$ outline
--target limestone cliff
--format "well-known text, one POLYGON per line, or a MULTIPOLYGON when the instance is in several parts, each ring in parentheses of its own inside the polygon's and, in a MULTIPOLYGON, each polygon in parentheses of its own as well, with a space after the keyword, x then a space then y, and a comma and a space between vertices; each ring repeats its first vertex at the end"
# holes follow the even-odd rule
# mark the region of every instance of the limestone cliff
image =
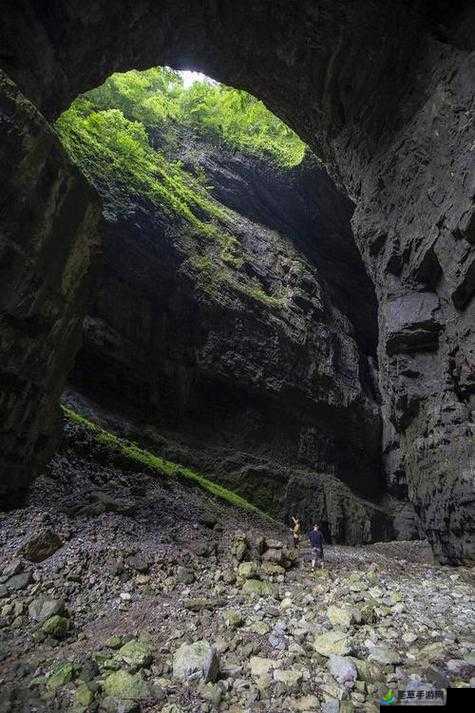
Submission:
POLYGON ((376 383, 376 300, 355 245, 350 226, 352 203, 336 190, 310 153, 301 165, 289 170, 277 167, 274 162, 220 146, 199 132, 180 130, 174 135, 152 131, 154 145, 192 174, 200 177, 208 192, 226 211, 227 244, 198 232, 132 192, 118 197, 115 186, 98 182, 104 199, 104 265, 84 328, 84 341, 71 379, 81 390, 122 407, 133 404, 160 452, 206 471, 276 514, 285 516, 292 506, 303 511, 308 521, 317 515, 326 521, 334 539, 353 541, 391 535, 390 517, 351 493, 379 502, 384 488, 380 457, 382 427, 376 383))
MULTIPOLYGON (((18 0, 5 3, 0 25, 1 67, 50 122, 80 93, 98 85, 113 71, 164 65, 199 69, 227 84, 245 88, 260 97, 310 145, 357 206, 353 218, 355 238, 375 286, 379 309, 379 382, 383 405, 385 466, 393 485, 413 501, 438 560, 455 564, 474 559, 473 532, 473 354, 473 79, 475 10, 472 3, 436 1, 376 3, 371 0, 273 0, 208 3, 197 0, 151 3, 147 0, 72 0, 66 3, 18 0)), ((42 423, 40 451, 50 438, 52 420, 42 416, 53 411, 68 370, 50 355, 65 353, 67 365, 75 350, 75 328, 49 332, 51 349, 44 349, 42 338, 28 337, 28 356, 25 360, 25 332, 19 329, 2 341, 2 363, 14 364, 15 378, 9 381, 1 402, 2 441, 9 444, 0 458, 5 491, 14 492, 37 471, 32 450, 42 423)), ((63 255, 65 233, 54 200, 37 203, 44 219, 31 228, 28 212, 16 212, 18 221, 9 224, 8 209, 25 198, 21 180, 26 159, 31 166, 38 158, 37 143, 25 141, 15 160, 9 150, 11 134, 7 131, 1 172, 11 189, 1 219, 30 284, 32 304, 40 304, 50 284, 60 281, 63 262, 45 260, 35 246, 45 239, 50 256, 63 255), (33 243, 16 250, 31 232, 33 243)), ((2 325, 22 304, 22 291, 14 289, 19 263, 6 260, 2 277, 2 325)), ((83 292, 79 289, 69 302, 55 301, 58 325, 83 318, 83 292)), ((44 181, 51 188, 60 167, 67 171, 64 157, 54 154, 44 181)), ((87 263, 85 259, 75 274, 82 289, 87 290, 87 263)), ((80 249, 87 250, 87 238, 83 236, 80 249)), ((12 127, 22 120, 12 115, 12 127)))

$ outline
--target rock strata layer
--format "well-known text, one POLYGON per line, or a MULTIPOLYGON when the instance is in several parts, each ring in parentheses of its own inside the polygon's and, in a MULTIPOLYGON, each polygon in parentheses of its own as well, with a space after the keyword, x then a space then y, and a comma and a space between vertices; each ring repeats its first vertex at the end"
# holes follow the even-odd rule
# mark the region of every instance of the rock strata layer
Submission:
MULTIPOLYGON (((350 3, 322 0, 318 3, 294 1, 235 2, 227 0, 204 7, 202 2, 127 2, 114 4, 114 23, 110 23, 111 4, 98 0, 45 5, 26 0, 8 4, 0 30, 3 69, 50 120, 56 117, 78 93, 99 84, 111 71, 160 65, 197 67, 227 84, 243 87, 262 98, 306 140, 357 204, 353 222, 358 245, 375 286, 379 305, 379 361, 384 423, 384 460, 394 487, 409 494, 439 560, 456 564, 473 558, 473 429, 469 413, 474 391, 473 362, 474 215, 471 147, 473 143, 473 32, 475 12, 472 3, 418 2, 376 3, 366 0, 350 3), (423 310, 414 309, 414 302, 420 299, 423 310)), ((53 416, 84 308, 79 292, 71 295, 73 320, 60 318, 49 339, 32 336, 22 320, 22 329, 10 327, 19 318, 11 305, 17 298, 18 273, 10 257, 2 268, 2 350, 2 364, 14 362, 2 382, 3 467, 9 491, 27 482, 51 436, 53 416), (68 354, 60 369, 56 355, 68 354)), ((51 280, 59 286, 66 256, 75 252, 55 222, 57 203, 39 200, 48 252, 34 249, 43 242, 39 234, 22 250, 22 239, 33 234, 23 219, 14 224, 9 242, 26 266, 21 283, 30 285, 31 303, 42 302, 51 280)), ((13 134, 7 130, 2 164, 7 183, 20 154, 29 162, 36 160, 35 141, 27 141, 13 157, 8 149, 13 134)), ((57 156, 45 177, 50 192, 63 159, 57 156)), ((11 126, 21 127, 21 118, 14 113, 11 126)), ((10 203, 18 193, 18 183, 13 182, 10 203)), ((77 232, 67 229, 68 239, 77 232)))
POLYGON ((104 201, 104 261, 95 289, 96 295, 85 322, 83 343, 71 378, 76 387, 100 401, 116 402, 118 411, 132 405, 137 409, 155 451, 209 473, 278 517, 296 507, 309 526, 312 518, 322 517, 339 541, 356 542, 392 533, 389 519, 381 509, 360 505, 347 489, 338 487, 339 479, 359 495, 378 502, 384 489, 380 459, 382 426, 375 375, 376 337, 376 300, 349 228, 352 205, 333 185, 311 155, 295 169, 280 169, 273 162, 227 149, 195 132, 183 129, 172 141, 156 133, 153 143, 181 163, 189 173, 204 176, 212 197, 226 213, 226 232, 235 243, 232 263, 218 241, 207 238, 133 193, 118 200, 115 187, 99 185, 104 201), (345 515, 337 525, 339 507, 345 515))

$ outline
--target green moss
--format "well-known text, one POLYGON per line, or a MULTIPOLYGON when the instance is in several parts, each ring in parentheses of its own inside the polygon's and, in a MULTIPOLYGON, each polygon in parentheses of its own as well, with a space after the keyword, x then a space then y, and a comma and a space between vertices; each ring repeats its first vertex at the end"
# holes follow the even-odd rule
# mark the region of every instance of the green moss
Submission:
POLYGON ((215 82, 199 81, 185 88, 181 74, 167 68, 152 68, 142 72, 134 70, 109 77, 104 84, 80 98, 81 110, 86 113, 94 106, 101 110, 117 108, 131 121, 139 122, 148 127, 160 127, 163 132, 178 124, 193 128, 218 142, 251 154, 268 157, 281 166, 290 168, 302 162, 306 146, 294 132, 266 108, 261 101, 244 91, 231 88, 215 82))
POLYGON ((194 483, 205 491, 229 504, 244 510, 249 511, 268 519, 272 519, 269 515, 252 504, 234 492, 205 477, 203 474, 160 457, 146 450, 142 449, 135 444, 120 438, 77 413, 68 407, 63 406, 63 411, 67 419, 74 423, 78 424, 92 432, 97 441, 135 462, 139 463, 163 476, 170 477, 183 478, 194 483))
POLYGON ((169 160, 150 145, 147 131, 142 123, 128 120, 118 108, 97 111, 93 104, 82 99, 75 102, 58 120, 56 126, 63 144, 70 156, 90 181, 118 207, 128 205, 129 197, 136 195, 145 198, 169 213, 180 217, 203 234, 216 238, 221 232, 217 222, 226 220, 227 212, 219 203, 210 197, 200 181, 184 170, 179 162, 169 160))
POLYGON ((212 196, 205 171, 199 165, 199 151, 193 168, 187 171, 179 161, 172 161, 169 157, 180 138, 179 125, 190 126, 215 141, 255 154, 264 155, 283 166, 292 166, 301 161, 305 147, 295 134, 266 109, 262 103, 245 93, 207 82, 196 83, 186 89, 179 74, 168 69, 152 69, 145 72, 131 72, 113 75, 100 87, 78 98, 56 123, 57 132, 71 158, 104 197, 107 209, 118 216, 134 211, 137 199, 149 201, 166 215, 179 220, 181 246, 195 271, 197 284, 208 294, 215 296, 224 284, 233 290, 268 307, 285 308, 285 296, 267 293, 258 280, 249 278, 241 269, 246 260, 245 250, 237 238, 231 234, 236 216, 212 196), (157 149, 154 139, 158 128, 168 155, 157 149))

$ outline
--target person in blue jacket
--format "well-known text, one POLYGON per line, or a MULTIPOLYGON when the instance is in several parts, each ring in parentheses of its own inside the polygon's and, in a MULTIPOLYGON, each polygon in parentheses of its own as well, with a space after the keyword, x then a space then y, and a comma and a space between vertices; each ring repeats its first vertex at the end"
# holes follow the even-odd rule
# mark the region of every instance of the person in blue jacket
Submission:
POLYGON ((324 555, 323 548, 323 542, 324 544, 323 536, 318 524, 315 524, 313 528, 309 533, 309 538, 313 551, 312 568, 314 569, 318 561, 319 566, 323 568, 324 555))

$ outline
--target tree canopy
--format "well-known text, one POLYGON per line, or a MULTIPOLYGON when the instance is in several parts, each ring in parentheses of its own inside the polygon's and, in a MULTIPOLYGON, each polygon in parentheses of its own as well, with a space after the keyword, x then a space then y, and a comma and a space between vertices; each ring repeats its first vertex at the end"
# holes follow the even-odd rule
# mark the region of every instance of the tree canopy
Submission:
POLYGON ((186 87, 180 74, 168 68, 153 68, 143 72, 135 71, 112 75, 103 85, 87 94, 88 99, 99 109, 119 109, 127 119, 141 122, 144 126, 157 128, 174 122, 191 127, 214 136, 217 140, 251 154, 267 156, 283 167, 291 167, 301 162, 305 151, 305 145, 293 131, 267 109, 262 102, 244 91, 233 89, 215 82, 197 81, 186 87))
POLYGON ((203 276, 202 283, 208 291, 216 284, 226 283, 253 298, 270 305, 280 303, 281 297, 268 294, 258 282, 238 273, 244 259, 242 248, 233 233, 233 213, 213 197, 212 189, 199 165, 187 171, 180 161, 172 160, 174 141, 180 136, 181 126, 190 127, 199 134, 221 145, 264 158, 286 170, 300 163, 307 148, 290 129, 266 109, 262 103, 247 93, 209 82, 196 82, 186 87, 180 74, 166 68, 155 68, 144 72, 133 71, 112 76, 100 87, 78 97, 55 124, 66 151, 104 198, 107 212, 116 217, 130 212, 137 204, 136 198, 149 200, 162 212, 185 221, 189 229, 181 231, 182 238, 192 237, 192 246, 189 251, 191 264, 203 276), (219 271, 207 251, 210 244, 219 255, 219 271), (157 136, 165 138, 157 143, 157 136))

